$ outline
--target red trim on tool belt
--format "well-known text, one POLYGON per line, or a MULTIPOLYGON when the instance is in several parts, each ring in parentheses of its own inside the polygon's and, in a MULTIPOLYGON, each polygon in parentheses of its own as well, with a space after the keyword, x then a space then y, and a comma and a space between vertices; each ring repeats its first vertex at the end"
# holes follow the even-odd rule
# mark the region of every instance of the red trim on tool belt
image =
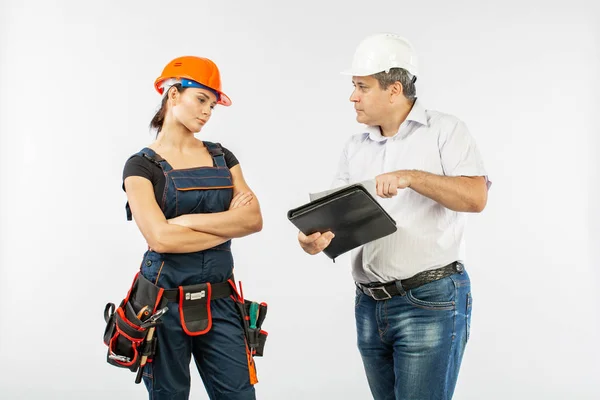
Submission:
POLYGON ((164 288, 160 288, 156 301, 155 306, 154 304, 153 314, 156 313, 157 310, 160 302, 162 299, 164 291, 164 288))
MULTIPOLYGON (((139 354, 137 350, 137 342, 134 341, 132 344, 132 348, 134 352, 134 356, 130 362, 128 363, 120 361, 115 359, 114 361, 121 365, 126 366, 124 367, 129 367, 136 363, 139 357, 139 354)), ((110 342, 110 346, 109 347, 110 351, 114 353, 113 350, 113 342, 117 340, 119 334, 115 335, 114 335, 110 342)), ((122 335, 126 337, 128 336, 126 335, 122 335)))
POLYGON ((211 329, 212 325, 212 321, 210 305, 211 295, 212 289, 210 283, 207 283, 207 288, 208 292, 207 303, 208 325, 206 329, 202 331, 198 332, 193 332, 189 331, 185 323, 183 311, 183 307, 184 299, 183 295, 184 291, 182 286, 179 287, 179 311, 181 324, 184 331, 187 335, 192 336, 198 336, 207 333, 211 329))
MULTIPOLYGON (((140 328, 140 326, 134 324, 130 321, 127 318, 122 308, 120 306, 116 311, 121 318, 126 324, 130 326, 134 329, 141 332, 145 330, 145 329, 140 328)), ((118 330, 118 323, 117 323, 116 326, 118 330)))
POLYGON ((234 281, 230 279, 228 281, 232 288, 236 296, 230 295, 231 298, 235 301, 240 303, 244 303, 243 293, 242 288, 242 283, 241 281, 239 282, 240 286, 240 290, 239 292, 234 281))
POLYGON ((140 343, 145 339, 143 338, 139 339, 131 337, 118 326, 118 324, 117 323, 116 328, 118 333, 122 336, 123 336, 133 343, 140 343))

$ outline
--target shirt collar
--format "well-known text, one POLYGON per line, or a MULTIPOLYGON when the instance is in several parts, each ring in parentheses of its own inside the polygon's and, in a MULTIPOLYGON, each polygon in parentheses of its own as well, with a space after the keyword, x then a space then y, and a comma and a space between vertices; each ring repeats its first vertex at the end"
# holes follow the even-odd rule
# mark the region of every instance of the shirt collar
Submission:
POLYGON ((428 122, 427 117, 424 106, 422 104, 418 99, 416 99, 412 109, 407 117, 407 120, 414 121, 422 125, 429 126, 428 122))
MULTIPOLYGON (((425 109, 419 100, 417 99, 414 104, 405 121, 412 121, 425 126, 429 126, 426 114, 425 109)), ((384 141, 390 138, 388 137, 384 137, 381 133, 379 126, 366 126, 365 130, 364 132, 368 134, 369 139, 378 142, 384 141)), ((393 136, 394 138, 397 134, 393 136)))

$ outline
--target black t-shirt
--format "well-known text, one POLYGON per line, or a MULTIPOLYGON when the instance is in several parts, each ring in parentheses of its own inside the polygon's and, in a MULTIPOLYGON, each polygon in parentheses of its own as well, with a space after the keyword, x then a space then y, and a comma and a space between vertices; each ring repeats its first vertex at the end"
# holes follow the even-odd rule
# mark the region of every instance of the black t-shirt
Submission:
MULTIPOLYGON (((165 176, 160 167, 144 157, 133 155, 126 161, 123 172, 123 181, 130 176, 140 176, 146 178, 151 181, 154 188, 155 196, 158 203, 161 203, 165 185, 165 176)), ((240 163, 233 153, 221 145, 223 151, 226 164, 229 169, 240 163)), ((123 190, 125 190, 124 183, 123 185, 123 190)))

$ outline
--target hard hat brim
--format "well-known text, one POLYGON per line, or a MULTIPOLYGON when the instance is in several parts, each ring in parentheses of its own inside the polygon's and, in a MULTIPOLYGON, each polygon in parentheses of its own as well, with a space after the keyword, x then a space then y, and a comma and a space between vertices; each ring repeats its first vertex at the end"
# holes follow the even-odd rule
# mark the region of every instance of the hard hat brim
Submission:
MULTIPOLYGON (((386 70, 377 70, 355 69, 349 69, 341 72, 342 75, 353 76, 359 76, 361 77, 370 76, 386 70)), ((408 73, 414 76, 418 75, 416 68, 413 68, 405 66, 399 66, 391 68, 402 68, 408 71, 408 73)))
POLYGON ((220 94, 220 98, 218 102, 216 103, 225 106, 231 106, 232 103, 230 98, 228 96, 221 92, 219 92, 220 94))
POLYGON ((351 76, 363 76, 361 77, 373 75, 379 72, 381 72, 384 70, 380 71, 376 71, 361 69, 349 69, 341 72, 342 75, 351 76))
MULTIPOLYGON (((219 93, 219 99, 217 103, 224 106, 232 106, 232 101, 228 96, 222 92, 212 88, 210 89, 214 90, 219 93)), ((154 86, 156 90, 159 94, 163 95, 165 89, 161 85, 166 79, 161 76, 155 80, 154 86)), ((188 79, 194 79, 189 76, 185 75, 180 77, 171 77, 171 79, 179 79, 183 78, 188 79)))

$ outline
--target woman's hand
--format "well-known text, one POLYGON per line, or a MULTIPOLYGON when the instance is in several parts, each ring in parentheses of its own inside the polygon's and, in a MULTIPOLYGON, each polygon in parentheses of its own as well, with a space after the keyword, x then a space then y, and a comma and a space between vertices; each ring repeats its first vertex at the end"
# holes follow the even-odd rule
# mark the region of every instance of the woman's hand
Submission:
MULTIPOLYGON (((232 198, 229 209, 233 209, 243 207, 251 204, 253 197, 252 193, 248 192, 241 192, 232 198)), ((193 229, 193 225, 189 218, 185 214, 177 217, 166 220, 169 224, 178 225, 192 229, 193 229)))
POLYGON ((240 192, 235 196, 234 196, 230 204, 230 205, 229 209, 233 209, 242 207, 251 204, 251 202, 253 198, 253 196, 251 192, 240 192))
POLYGON ((178 225, 190 228, 190 226, 187 221, 186 216, 187 215, 183 215, 170 219, 167 220, 168 223, 174 225, 178 225))

